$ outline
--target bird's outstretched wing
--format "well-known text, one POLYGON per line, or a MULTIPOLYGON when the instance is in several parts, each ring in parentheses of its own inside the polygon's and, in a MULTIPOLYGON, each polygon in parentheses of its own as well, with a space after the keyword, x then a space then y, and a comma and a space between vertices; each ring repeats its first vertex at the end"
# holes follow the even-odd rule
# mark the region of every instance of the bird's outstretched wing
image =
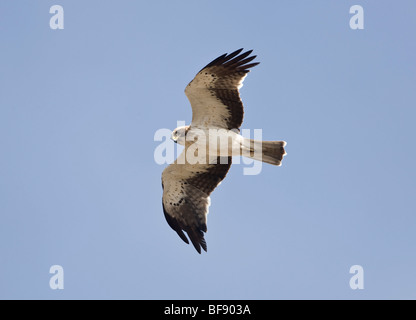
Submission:
POLYGON ((221 157, 208 157, 206 164, 197 163, 192 165, 185 160, 186 148, 175 162, 167 167, 162 174, 162 181, 163 193, 162 204, 165 217, 170 227, 178 233, 179 237, 185 242, 190 244, 184 232, 186 232, 196 250, 201 254, 201 247, 207 252, 207 247, 203 232, 207 232, 207 219, 208 209, 210 205, 210 194, 225 177, 231 165, 231 157, 219 158, 221 157))
POLYGON ((185 92, 191 104, 193 113, 191 126, 206 128, 212 127, 228 129, 238 129, 241 125, 243 121, 244 108, 238 90, 242 85, 243 81, 250 69, 260 63, 249 63, 257 56, 250 56, 252 50, 242 53, 243 49, 240 49, 230 54, 224 54, 212 61, 202 69, 186 87, 185 92))

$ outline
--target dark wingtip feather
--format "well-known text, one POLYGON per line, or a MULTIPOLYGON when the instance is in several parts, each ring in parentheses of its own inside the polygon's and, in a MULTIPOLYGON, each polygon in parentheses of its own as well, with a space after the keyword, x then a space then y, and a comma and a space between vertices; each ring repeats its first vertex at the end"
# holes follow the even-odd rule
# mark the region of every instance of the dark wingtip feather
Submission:
POLYGON ((182 229, 179 225, 178 222, 169 215, 166 210, 163 203, 162 203, 164 215, 166 220, 168 224, 179 236, 185 243, 189 244, 189 240, 188 239, 184 233, 182 229))
POLYGON ((230 60, 241 53, 243 50, 243 48, 241 48, 235 51, 230 54, 227 54, 223 62, 221 63, 223 63, 230 60))
POLYGON ((229 60, 225 63, 223 63, 224 66, 229 67, 234 67, 240 63, 247 57, 250 55, 251 51, 248 51, 241 54, 230 60, 229 60))
POLYGON ((248 72, 251 70, 247 70, 253 67, 258 65, 259 64, 261 63, 259 62, 254 62, 256 63, 252 63, 247 65, 242 66, 244 67, 244 71, 243 69, 244 72, 248 72))
POLYGON ((241 48, 229 54, 224 54, 218 57, 212 61, 200 70, 201 71, 208 67, 217 66, 221 65, 227 68, 234 68, 239 70, 237 71, 249 72, 246 70, 260 63, 255 63, 244 65, 244 64, 249 62, 253 60, 257 56, 254 56, 247 58, 254 50, 249 50, 245 52, 240 53, 245 49, 241 48))
POLYGON ((224 59, 227 55, 228 54, 223 54, 212 61, 204 67, 201 70, 201 71, 206 68, 215 65, 224 59))
POLYGON ((206 224, 201 225, 201 229, 193 228, 186 228, 182 229, 178 222, 168 214, 163 203, 162 204, 163 210, 165 218, 168 224, 179 236, 185 243, 189 244, 189 241, 183 231, 186 231, 193 245, 199 254, 201 254, 201 248, 207 252, 207 245, 204 236, 203 232, 207 232, 207 228, 206 224))
POLYGON ((207 245, 204 236, 203 231, 193 228, 194 229, 188 228, 184 231, 186 231, 194 247, 200 255, 201 253, 201 246, 203 250, 207 252, 207 245))

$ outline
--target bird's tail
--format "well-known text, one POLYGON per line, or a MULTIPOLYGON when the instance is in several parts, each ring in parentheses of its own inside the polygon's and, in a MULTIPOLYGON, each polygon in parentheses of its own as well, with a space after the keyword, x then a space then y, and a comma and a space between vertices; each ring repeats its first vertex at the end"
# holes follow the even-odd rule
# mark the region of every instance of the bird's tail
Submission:
POLYGON ((281 166, 282 159, 286 154, 284 147, 286 146, 286 141, 264 141, 248 139, 244 139, 242 147, 243 155, 254 159, 260 161, 274 165, 281 166))

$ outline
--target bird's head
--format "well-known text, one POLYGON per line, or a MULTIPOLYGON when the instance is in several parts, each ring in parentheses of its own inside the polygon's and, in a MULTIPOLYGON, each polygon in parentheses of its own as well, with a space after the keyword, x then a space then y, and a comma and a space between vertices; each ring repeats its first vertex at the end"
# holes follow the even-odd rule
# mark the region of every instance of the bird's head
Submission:
POLYGON ((171 139, 176 143, 178 143, 182 145, 185 145, 185 138, 186 134, 190 127, 191 126, 182 126, 177 128, 172 132, 171 139))

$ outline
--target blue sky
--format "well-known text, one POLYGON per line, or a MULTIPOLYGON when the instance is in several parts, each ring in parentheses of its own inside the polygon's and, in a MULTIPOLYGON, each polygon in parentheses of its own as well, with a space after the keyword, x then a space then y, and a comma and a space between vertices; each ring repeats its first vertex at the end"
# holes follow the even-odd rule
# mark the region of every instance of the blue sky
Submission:
POLYGON ((402 1, 266 1, 250 4, 239 1, 17 1, 0 1, 0 44, 1 58, 0 89, 0 298, 47 299, 416 299, 416 220, 415 126, 416 85, 415 1, 402 1), (281 168, 264 165, 260 175, 243 176, 243 165, 233 165, 226 179, 213 194, 208 221, 208 253, 197 254, 193 247, 186 245, 166 223, 161 207, 161 166, 154 162, 154 133, 161 128, 175 129, 177 121, 191 122, 191 110, 183 90, 198 70, 217 56, 240 48, 253 49, 261 63, 249 74, 240 93, 245 105, 244 129, 262 129, 264 140, 287 140, 287 154, 281 168), (57 3, 64 8, 64 30, 49 29, 49 8, 57 3), (49 289, 49 267, 60 264, 64 270, 64 290, 49 289), (364 30, 351 30, 349 8, 356 3, 364 7, 364 30), (352 290, 349 284, 353 264, 364 268, 364 290, 352 290))

